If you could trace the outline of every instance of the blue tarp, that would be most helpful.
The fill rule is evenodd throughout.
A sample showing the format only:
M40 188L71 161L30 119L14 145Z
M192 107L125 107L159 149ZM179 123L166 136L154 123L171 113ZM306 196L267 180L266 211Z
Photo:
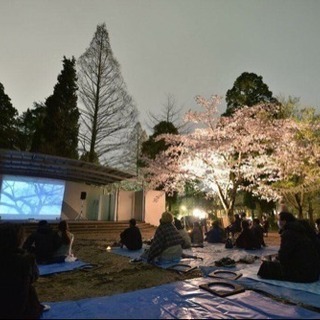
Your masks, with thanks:
M320 319L320 313L316 312L320 309L320 281L312 284L287 283L279 281L262 281L256 274L260 264L260 256L277 253L277 247L268 247L260 250L250 251L235 249L225 249L223 245L212 245L206 244L204 248L194 248L183 251L187 254L197 256L203 259L183 259L179 262L200 267L201 271L205 269L204 276L214 270L225 270L236 271L244 275L234 282L244 286L245 292L223 298L219 297L199 288L199 285L215 281L216 279L206 277L177 282L160 286L117 295L53 303L45 302L51 306L51 310L43 314L43 319L103 319L107 318L120 319L161 319L202 318L237 318L247 318L259 319L263 318L280 319ZM215 261L224 257L228 257L238 261L241 257L254 255L256 259L253 264L238 263L232 269L219 268L214 265ZM132 259L140 257L144 250L132 251L125 249L115 248L110 251ZM271 295L262 294L259 290ZM297 305L288 304L284 302L289 302ZM280 297L284 301L279 301Z
M38 265L39 271L40 276L44 276L52 274L70 271L85 267L86 266L90 267L89 266L91 265L80 260L76 260L78 261L70 262L57 263L45 265Z
M198 278L190 280L172 283L160 286L117 295L72 301L48 303L52 308L43 314L42 319L119 319L206 319L213 318L228 319L232 318L239 319L249 318L256 319L266 318L277 319L281 318L286 319L318 319L320 314L300 307L281 303L270 298L250 290L234 295L225 298L221 298L199 288L199 285L213 280L210 278Z

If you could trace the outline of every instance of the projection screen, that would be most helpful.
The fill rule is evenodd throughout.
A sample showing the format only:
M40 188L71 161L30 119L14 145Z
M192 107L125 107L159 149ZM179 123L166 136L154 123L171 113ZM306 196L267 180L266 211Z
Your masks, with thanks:
M1 181L0 204L0 215L2 220L55 220L60 218L65 188L65 181L43 178L16 176L3 175Z

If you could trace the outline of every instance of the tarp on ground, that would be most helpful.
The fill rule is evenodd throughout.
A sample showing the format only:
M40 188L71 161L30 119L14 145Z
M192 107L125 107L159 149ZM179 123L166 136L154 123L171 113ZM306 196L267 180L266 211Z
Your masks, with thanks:
M91 264L84 262L80 260L77 260L73 262L66 262L58 263L43 265L38 265L39 271L40 276L45 276L58 273L71 271L82 268L91 266Z
M183 252L186 255L197 257L199 259L184 258L179 261L175 261L171 263L156 264L158 266L163 268L167 268L177 263L181 263L190 265L192 267L200 267L204 275L216 270L215 261L219 260L225 257L228 257L236 261L238 261L242 258L249 255L257 257L256 265L260 263L260 258L265 255L276 254L278 251L278 247L271 246L263 248L259 250L246 250L234 248L232 249L226 249L224 244L210 244L205 242L203 248L199 247L195 247L190 249L184 249ZM139 258L144 251L148 246L144 245L142 249L134 251L131 251L125 248L116 247L111 249L110 252L116 254L120 255L125 256L131 259L135 259ZM235 270L241 270L247 267L249 265L243 264L236 264Z
M271 298L250 290L223 298L214 295L200 288L199 285L213 281L209 278L199 278L195 279L172 283L150 288L127 293L104 297L99 297L74 301L54 302L56 303L44 302L52 307L48 312L43 313L42 319L104 319L108 318L113 319L210 319L214 318L225 319L242 319L246 318L259 319L263 318L278 319L319 319L320 313L306 309L296 305L284 304Z
M204 259L181 259L180 263L188 264L193 267L194 266L199 267L202 272L203 276L207 276L214 271L219 270L225 270L237 272L242 274L242 277L237 281L252 288L261 288L265 291L280 298L291 300L297 303L302 303L309 304L316 307L320 307L320 281L309 284L272 280L268 280L260 278L257 273L261 263L261 257L271 254L277 253L278 247L272 246L263 248L259 250L246 250L234 248L232 249L226 249L223 244L211 244L205 243L203 248L198 247L189 249L184 251L185 254L193 255ZM219 260L224 257L228 257L236 261L237 261L246 256L253 256L257 258L253 264L237 263L233 268L219 267L215 266L215 261ZM115 253L129 256L132 254L124 251L116 252ZM139 256L140 253L137 253L135 258Z

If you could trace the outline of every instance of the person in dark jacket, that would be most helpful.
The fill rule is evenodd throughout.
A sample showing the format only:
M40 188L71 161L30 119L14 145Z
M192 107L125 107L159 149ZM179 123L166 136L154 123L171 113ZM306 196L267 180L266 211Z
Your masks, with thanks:
M2 223L0 226L0 253L1 257L0 268L0 319L39 319L43 311L45 306L40 304L36 291L32 284L37 280L39 274L37 266L33 255L26 253L21 247L23 236L23 229L21 225L10 223Z
M264 239L264 231L263 227L260 223L260 220L258 218L254 218L252 222L252 225L251 230L256 238L257 238L261 246L265 247L266 245Z
M126 228L120 235L120 244L126 246L128 250L138 250L142 248L142 238L140 230L136 225L136 220L134 219L130 219L129 224L129 228Z
M235 214L234 216L234 220L230 225L226 227L226 232L229 237L230 233L231 233L232 238L235 234L236 233L241 232L241 218L239 214Z
M260 244L258 239L254 233L250 228L250 224L248 220L242 220L241 224L242 228L242 230L235 242L236 247L248 250L260 249L261 248L261 244Z
M196 221L193 223L193 227L190 233L190 235L192 246L203 246L203 243L204 239L202 227L200 223L201 222Z
M226 240L225 232L223 228L221 226L219 221L217 220L216 220L212 223L212 227L206 234L205 240L209 243L224 243Z
M182 249L183 239L179 232L176 228L173 223L174 219L173 215L169 212L164 212L161 217L160 224L157 228L152 242L149 250L147 253L147 260L149 263L159 261L173 261L181 258L182 254Z
M318 281L320 273L320 259L317 248L312 240L307 233L303 224L294 217L291 213L283 211L279 215L278 225L279 223L281 241L277 258L272 261L264 261L260 267L258 274L261 278L306 283Z
M59 262L64 262L64 257L54 257L55 251L62 245L62 241L57 232L53 230L46 220L42 220L38 222L38 227L36 231L30 234L23 245L23 248L29 252L35 254L36 260L38 264L47 264Z

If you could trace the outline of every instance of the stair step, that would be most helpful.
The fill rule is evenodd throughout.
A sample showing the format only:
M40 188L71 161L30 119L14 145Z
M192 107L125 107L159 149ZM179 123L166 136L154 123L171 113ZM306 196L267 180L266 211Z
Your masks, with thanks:
M129 226L129 222L127 221L116 222L106 221L87 221L81 220L83 221L68 221L70 231L79 234L85 234L95 232L95 233L99 232L119 232L119 233ZM26 222L21 224L24 226L26 235L30 234L37 229L37 222ZM137 222L137 225L141 231L147 232L150 231L155 230L156 227L148 223L141 222ZM59 222L49 222L53 229L57 230Z

